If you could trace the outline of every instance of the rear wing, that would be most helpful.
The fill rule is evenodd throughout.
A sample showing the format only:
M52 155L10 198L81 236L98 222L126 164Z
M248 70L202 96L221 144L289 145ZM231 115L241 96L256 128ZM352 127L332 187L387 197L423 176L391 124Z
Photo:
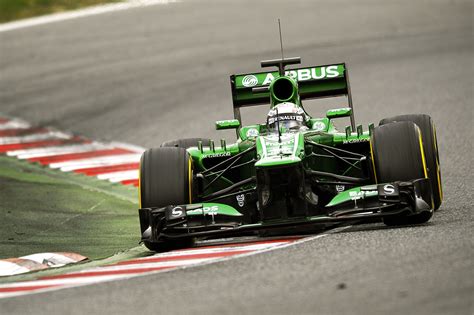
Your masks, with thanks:
M345 63L310 67L305 67L289 70L285 70L285 75L292 77L298 81L299 93L301 100L328 97L347 96L349 106L352 110L352 100L348 76L348 71ZM262 104L269 104L270 98L269 92L258 88L268 86L275 78L279 77L279 71L273 71L269 72L264 72L243 74L231 75L230 77L234 114L235 119L241 121L240 112L240 107L252 106ZM354 114L351 114L351 124L354 131L355 129Z

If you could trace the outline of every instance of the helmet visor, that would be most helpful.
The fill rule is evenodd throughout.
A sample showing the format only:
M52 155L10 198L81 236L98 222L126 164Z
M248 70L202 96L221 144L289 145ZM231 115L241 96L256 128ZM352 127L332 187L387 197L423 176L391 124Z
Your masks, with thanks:
M304 124L304 119L303 115L291 113L293 114L281 114L273 116L268 118L267 123L268 131L272 132L276 132L279 128L284 131L299 130Z

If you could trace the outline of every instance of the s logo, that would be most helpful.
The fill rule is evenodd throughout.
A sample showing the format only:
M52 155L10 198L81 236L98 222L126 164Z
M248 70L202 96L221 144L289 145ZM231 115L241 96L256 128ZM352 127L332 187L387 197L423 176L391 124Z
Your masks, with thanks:
M173 208L171 213L172 217L179 217L183 215L184 211L182 207L178 206L174 208Z
M386 184L383 188L384 192L388 195L390 195L394 194L395 190L395 187L394 186L390 184Z

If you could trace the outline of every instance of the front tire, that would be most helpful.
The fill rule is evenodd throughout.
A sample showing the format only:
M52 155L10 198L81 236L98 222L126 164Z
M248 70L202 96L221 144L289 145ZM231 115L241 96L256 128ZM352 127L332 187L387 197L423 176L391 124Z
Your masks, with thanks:
M371 138L371 147L375 173L375 177L378 183L382 183L398 181L408 181L423 178L427 178L427 171L425 165L421 133L419 127L412 122L405 121L403 122L396 122L376 127L373 132ZM425 211L420 213L408 216L404 215L387 217L383 219L386 225L396 225L417 224L427 222L432 216L433 211Z
M443 196L438 149L435 126L430 116L423 114L413 114L409 115L403 115L382 119L378 125L385 125L393 122L406 121L410 121L416 124L420 129L422 136L427 169L432 189L434 206L434 210L437 210L440 206L442 202Z
M145 151L142 156L140 166L140 194L141 208L162 207L169 205L187 204L192 202L192 161L188 152L184 148L167 147L165 148L155 148Z
M192 160L188 152L184 148L170 147L148 149L144 152L141 158L140 169L139 192L140 208L164 207L170 205L179 205L192 203ZM147 248L154 251L160 251L178 247L186 247L190 245L190 239L184 239L184 240L168 242L153 242L145 240L144 243Z

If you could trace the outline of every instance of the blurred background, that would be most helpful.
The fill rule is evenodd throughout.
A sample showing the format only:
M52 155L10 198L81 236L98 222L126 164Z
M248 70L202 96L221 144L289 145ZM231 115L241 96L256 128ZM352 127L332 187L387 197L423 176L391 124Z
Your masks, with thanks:
M116 3L121 1L119 0L0 0L0 23L3 23L20 19L35 17L48 14L57 13L105 3Z

